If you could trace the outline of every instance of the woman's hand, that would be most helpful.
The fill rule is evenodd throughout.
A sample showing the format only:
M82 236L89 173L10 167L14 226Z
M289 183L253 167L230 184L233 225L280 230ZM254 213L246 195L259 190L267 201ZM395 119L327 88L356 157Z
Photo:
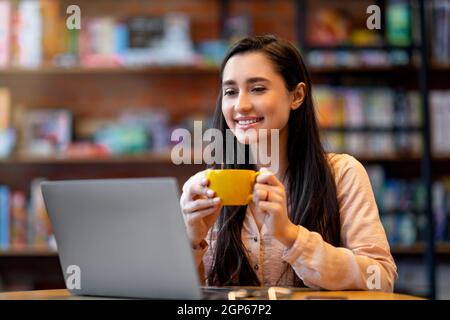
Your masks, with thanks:
M260 173L256 178L256 182L254 186L253 199L256 209L261 213L266 215L264 222L269 233L282 243L287 247L290 248L296 239L298 231L298 227L290 221L288 214L286 198L286 194L284 186L277 178L274 174L265 168L261 168Z
M185 220L188 236L191 242L193 248L197 247L205 238L207 234L219 216L221 207L220 198L214 197L215 193L214 191L208 188L209 182L205 175L205 171L201 171L196 174L187 180L183 187L183 192L180 199L180 204Z

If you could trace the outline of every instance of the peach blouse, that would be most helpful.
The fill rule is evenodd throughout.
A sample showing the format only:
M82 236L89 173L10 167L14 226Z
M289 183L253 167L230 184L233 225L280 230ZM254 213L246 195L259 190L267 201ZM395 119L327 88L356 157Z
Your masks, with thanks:
M380 218L367 172L360 162L350 155L344 154L329 154L329 162L334 171L337 190L337 197L340 210L341 236L341 247L335 247L324 241L319 233L310 231L298 225L298 235L293 245L288 248L266 233L265 225L259 231L252 214L247 210L241 234L243 243L247 251L248 259L263 286L292 286L294 282L293 272L295 272L305 285L311 288L333 290L379 290L389 292L393 291L394 282L397 276L397 270ZM206 238L208 246L194 251L195 260L198 267L207 271L211 267L215 242L215 231ZM291 268L286 268L286 264L290 264Z

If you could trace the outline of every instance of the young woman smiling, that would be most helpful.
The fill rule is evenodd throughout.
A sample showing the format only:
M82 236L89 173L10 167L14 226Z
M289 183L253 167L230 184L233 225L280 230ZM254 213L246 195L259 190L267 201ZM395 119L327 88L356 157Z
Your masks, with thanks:
M215 126L224 133L229 128L237 140L250 152L249 144L258 142L257 137L248 134L249 130L279 129L279 170L274 173L259 165L243 164L219 164L213 167L235 169L253 169L261 171L254 186L253 199L248 206L222 206L218 197L209 189L205 171L198 172L185 183L180 201L188 233L202 280L208 285L306 286L331 290L344 290L348 289L392 291L396 275L396 267L381 223L368 176L363 166L350 155L325 153L321 143L313 103L310 78L299 52L291 43L273 36L257 36L243 39L230 49L221 66L221 88L215 112Z

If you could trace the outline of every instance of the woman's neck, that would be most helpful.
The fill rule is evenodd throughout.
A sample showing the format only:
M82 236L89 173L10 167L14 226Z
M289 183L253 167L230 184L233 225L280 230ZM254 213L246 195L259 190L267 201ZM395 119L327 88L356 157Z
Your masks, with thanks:
M258 170L263 167L266 167L275 174L278 179L286 185L285 176L288 164L287 155L287 128L286 128L279 131L278 141L273 141L278 143L278 148L272 145L272 140L270 136L267 141L257 142L260 143L267 143L267 155L270 160L270 165L266 164L261 164L259 154L257 157L255 153L259 150L260 146L257 148L250 148L252 155L253 159L257 159L256 166Z

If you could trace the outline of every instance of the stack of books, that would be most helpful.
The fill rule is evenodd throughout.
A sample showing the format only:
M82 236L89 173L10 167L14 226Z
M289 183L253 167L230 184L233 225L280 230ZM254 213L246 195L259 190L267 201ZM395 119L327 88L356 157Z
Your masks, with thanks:
M387 157L399 155L419 155L422 148L420 130L422 119L419 97L417 92L395 91L389 87L369 88L354 88L323 86L316 86L313 91L315 105L320 127L323 129L323 137L325 146L328 151L339 152L345 152L359 156L374 157Z
M450 156L450 125L450 91L437 90L435 91L431 91L430 96L430 107L432 143L432 150L435 155L440 156Z
M443 64L450 65L450 0L433 0L432 5L432 14L433 18L432 20L431 47L432 57L435 62L439 64Z
M7 157L11 153L13 149L15 144L16 136L15 132L12 127L11 122L11 94L9 89L7 88L0 87L0 157Z
M425 241L426 235L427 220L425 210L425 189L419 180L394 179L390 179L386 177L383 167L379 165L366 166L372 186L380 214L382 222L386 231L390 244L410 245L420 241ZM435 223L435 239L438 241L450 241L450 177L444 177L439 180L434 182L432 187L433 201L433 212Z
M26 195L23 191L12 190L7 186L0 186L0 249L4 250L11 249L24 249L30 247L55 249L54 239L52 235L52 230L43 199L41 191L41 183L44 179L36 179L31 183L30 197L28 201Z
M190 17L181 13L169 13L162 16L133 16L128 18L120 19L110 16L91 17L85 16L80 17L80 28L67 27L68 20L77 18L59 14L66 11L59 0L0 0L0 68L13 66L33 68L48 64L69 67L77 66L92 67L140 66L154 64L195 64L198 59L193 47L190 32Z

